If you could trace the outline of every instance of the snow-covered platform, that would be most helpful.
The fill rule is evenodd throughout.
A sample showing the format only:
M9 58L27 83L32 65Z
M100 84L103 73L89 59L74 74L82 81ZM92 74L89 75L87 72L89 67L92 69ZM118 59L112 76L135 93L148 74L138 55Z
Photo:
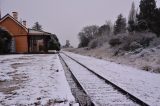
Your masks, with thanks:
M43 105L48 106L52 105L57 106L69 106L69 102L74 102L74 98L71 93L70 88L66 79L63 68L60 62L59 58L57 54L36 54L32 55L1 55L0 58L0 106L18 106L23 105L28 106Z
M86 66L97 73L98 74L104 77L113 83L117 85L135 96L148 104L152 106L159 106L160 102L160 74L158 74L142 71L144 70L139 70L135 68L130 67L123 65L118 64L111 62L98 59L92 57L84 56L68 52L63 52Z

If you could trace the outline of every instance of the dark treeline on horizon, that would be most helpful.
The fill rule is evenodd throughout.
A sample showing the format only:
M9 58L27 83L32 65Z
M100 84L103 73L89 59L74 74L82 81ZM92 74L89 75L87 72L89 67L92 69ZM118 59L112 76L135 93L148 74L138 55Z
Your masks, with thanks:
M93 25L84 27L79 33L78 35L80 40L79 46L77 47L85 47L89 46L91 42L93 43L91 45L94 47L99 46L95 43L97 38L99 38L99 36L108 35L114 35L123 34L125 33L130 35L136 33L136 32L141 33L147 32L156 34L157 38L158 37L160 36L160 9L158 6L157 8L156 1L154 0L141 0L138 9L135 8L135 6L134 2L132 3L128 18L128 22L127 23L127 19L120 13L117 18L113 26L110 21L106 21L106 24L103 25L99 27L100 26ZM101 43L100 45L102 45Z

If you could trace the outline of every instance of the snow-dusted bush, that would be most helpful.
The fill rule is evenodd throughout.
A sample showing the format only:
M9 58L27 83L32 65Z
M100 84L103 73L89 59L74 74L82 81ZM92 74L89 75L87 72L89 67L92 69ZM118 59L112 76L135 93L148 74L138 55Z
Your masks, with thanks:
M152 33L146 32L142 33L138 33L130 34L120 34L116 36L109 41L109 43L112 47L118 45L118 47L122 50L128 51L132 50L132 51L142 47L144 48L149 46L150 42L155 38L156 38L156 35Z
M98 45L98 40L97 39L93 39L90 43L89 41L88 47L92 49L97 47Z
M150 47L152 47L159 46L160 44L160 38L154 38L153 41L150 42Z
M148 71L151 71L152 69L152 67L147 65L145 66L144 67L143 65L142 70Z
M92 49L98 47L102 46L104 43L108 42L111 36L107 35L103 36L100 36L94 39L89 42L88 47Z
M109 42L109 44L113 47L117 45L120 45L122 43L120 39L121 38L112 38Z
M153 72L160 73L160 67L155 67L157 68L153 69Z
M134 41L134 43L133 41L130 45L130 50L134 51L135 50L142 47L143 46L139 43Z
M155 38L156 38L156 35L152 33L148 33L150 32L146 33L140 33L139 36L140 36L139 41L140 44L144 46L142 47L148 47L151 41ZM138 36L138 35L137 34L137 36Z
M130 45L132 42L136 42L140 44L144 47L150 46L149 45L149 43L157 36L154 34L149 32L146 32L142 33L136 33L131 35L125 36L125 38L123 42L128 42Z

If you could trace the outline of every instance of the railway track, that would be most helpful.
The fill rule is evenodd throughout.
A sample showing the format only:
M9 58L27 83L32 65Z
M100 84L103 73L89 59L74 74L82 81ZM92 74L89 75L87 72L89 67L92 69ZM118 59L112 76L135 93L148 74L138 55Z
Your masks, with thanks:
M71 90L72 94L75 98L75 100L78 104L79 103L80 106L94 106L94 104L91 100L90 98L83 89L82 87L71 72L67 66L64 62L64 61L60 56L61 63L63 66L64 72L65 70L65 75Z
M59 55L62 59L71 72L75 79L83 89L90 98L94 105L97 106L150 106L138 98L126 91L121 88L103 77L93 71L83 64L79 62L71 57L63 53L60 53Z

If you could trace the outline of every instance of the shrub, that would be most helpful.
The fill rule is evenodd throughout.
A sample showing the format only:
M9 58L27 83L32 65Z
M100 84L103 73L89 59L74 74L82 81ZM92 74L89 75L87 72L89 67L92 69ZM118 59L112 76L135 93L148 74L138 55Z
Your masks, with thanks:
M132 39L140 44L144 47L148 47L150 44L150 42L157 36L154 34L149 32L146 32L142 33L138 33L134 34L134 37L133 35Z
M147 65L145 66L144 67L143 65L142 70L148 71L151 71L152 69L152 67Z
M11 46L11 36L9 32L4 29L3 30L0 26L0 54L7 53L9 53L11 49L10 44Z
M128 42L125 43L120 46L120 49L126 51L130 51L130 45L129 47L130 43Z
M149 46L151 41L156 37L156 35L152 33L146 32L142 33L138 33L130 34L119 34L117 37L117 39L120 39L116 42L120 41L121 41L121 43L119 47L121 50L130 51L130 50L133 51L139 48L143 48L142 47L144 48ZM110 42L114 44L115 41ZM119 43L115 43L117 46Z
M3 53L4 51L5 46L4 48L4 42L2 38L0 38L0 53Z
M142 47L142 45L137 42L133 41L135 42L133 42L129 45L129 49L133 51L137 49Z
M60 45L55 39L51 39L48 43L48 49L51 50L55 50L59 51L60 49Z
M97 47L98 46L98 42L97 39L95 39L91 41L88 45L89 48L93 49Z
M148 47L150 43L150 41L153 39L148 37L144 37L140 40L140 44L144 46L142 47Z
M153 69L153 72L160 73L160 67L157 67Z
M152 47L159 46L160 44L160 38L154 38L150 43L151 48Z
M109 42L110 45L114 47L114 46L119 45L122 43L119 38L112 38Z
M88 45L89 48L94 49L94 48L102 46L104 43L108 42L108 41L110 37L111 36L107 36L105 35L103 36L99 36L96 38L90 41Z

